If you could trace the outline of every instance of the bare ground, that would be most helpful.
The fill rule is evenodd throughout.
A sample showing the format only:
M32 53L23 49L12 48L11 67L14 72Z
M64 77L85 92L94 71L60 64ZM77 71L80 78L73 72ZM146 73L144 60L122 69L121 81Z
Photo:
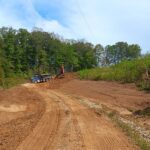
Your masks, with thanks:
M41 101L41 97L34 92L27 89L23 87L18 87L7 90L1 91L0 92L0 106L4 109L0 109L0 150L15 150L18 145L27 137L36 125L43 114L43 113L45 109L45 105L44 101Z
M120 84L115 82L97 81L81 81L76 79L64 84L60 87L60 91L64 91L62 92L67 93L70 95L72 95L78 99L87 99L97 104L105 106L109 108L110 109L114 110L124 117L130 119L134 121L140 125L143 126L149 130L150 130L150 117L146 117L136 116L132 115L134 111L141 110L142 110L147 107L150 107L150 93L147 93L143 91L139 91L135 85L133 84Z
M113 109L117 109L121 114L128 114L130 109L134 110L143 108L148 105L150 101L149 97L150 95L139 91L132 85L121 85L117 83L108 82L104 82L82 81L75 79L70 75L63 79L50 81L49 83L36 85L34 84L27 84L3 91L0 91L0 149L5 150L55 150L78 150L82 149L91 150L134 150L138 149L122 131L104 115L97 115L91 108L84 105L79 101L79 98L87 99L92 102L100 104L107 105Z

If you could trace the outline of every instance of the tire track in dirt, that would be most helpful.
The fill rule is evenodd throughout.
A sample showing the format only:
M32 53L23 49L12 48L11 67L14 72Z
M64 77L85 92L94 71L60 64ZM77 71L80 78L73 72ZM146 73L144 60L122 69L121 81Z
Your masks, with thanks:
M91 150L135 150L136 148L120 130L114 126L110 120L108 120L103 116L99 116L94 113L91 109L81 104L77 99L64 94L58 90L52 90L37 88L33 90L40 94L46 104L46 110L44 114L39 122L32 132L20 145L17 150L86 150L84 149Z
M51 150L56 149L67 150L79 150L83 149L82 139L81 138L80 133L77 126L74 122L75 119L72 112L71 112L69 107L57 96L50 91L51 90L39 91L39 89L35 89L43 98L43 99L46 103L46 110L44 114L39 122L33 131L22 143L18 148L17 150Z
M71 99L67 96L57 91L53 91L57 96L61 97L61 98L72 110L77 119L78 124L82 134L84 140L85 148L89 150L89 149L96 150L131 150L136 149L136 147L132 145L132 144L125 135L112 124L111 121L107 120L106 118L102 116L100 117L98 116L88 108L82 105L75 99Z
M66 103L65 102L60 96L53 91L51 91L51 95L53 95L53 99L59 99L59 103L62 108L65 111L62 114L62 116L66 116L67 115L69 117L65 117L62 122L61 126L62 127L58 129L58 134L55 139L55 141L52 145L52 146L48 148L53 149L59 149L64 150L68 149L68 150L72 149L77 150L83 150L85 149L84 144L84 142L79 125L76 117L73 111L70 106ZM63 127L65 128L62 128Z
M52 143L54 136L55 138L55 134L57 131L59 124L60 115L59 108L55 102L45 99L47 106L46 111L37 125L34 129L33 131L23 142L17 149L18 150L43 150L48 142L51 141Z

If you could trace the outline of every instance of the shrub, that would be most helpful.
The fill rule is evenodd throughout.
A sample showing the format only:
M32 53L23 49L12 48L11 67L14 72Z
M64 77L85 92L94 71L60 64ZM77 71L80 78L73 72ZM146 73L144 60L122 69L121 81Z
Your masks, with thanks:
M117 81L119 81L123 83L136 83L141 89L146 90L150 90L150 55L147 55L147 56L133 60L127 60L123 61L120 63L119 64L108 67L97 68L93 69L88 69L80 71L79 72L80 77L81 79L98 80Z

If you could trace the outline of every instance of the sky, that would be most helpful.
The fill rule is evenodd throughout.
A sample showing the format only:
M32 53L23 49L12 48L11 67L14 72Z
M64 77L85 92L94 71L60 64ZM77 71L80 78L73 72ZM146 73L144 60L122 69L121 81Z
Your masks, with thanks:
M142 49L142 53L150 52L150 4L150 0L0 0L0 27L4 26L16 28L25 28L31 31L35 27L41 28L45 31L49 32L53 32L62 36L67 39L84 39L95 44L101 44L104 46L114 44L119 41L127 42L130 44L139 44Z

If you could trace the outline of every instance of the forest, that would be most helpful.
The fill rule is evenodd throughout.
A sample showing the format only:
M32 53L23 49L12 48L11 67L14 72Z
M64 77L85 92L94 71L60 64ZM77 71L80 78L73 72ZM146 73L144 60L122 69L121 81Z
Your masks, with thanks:
M19 81L19 77L25 79L23 78L28 78L34 74L39 73L47 73L56 74L61 64L64 64L66 72L77 71L85 69L89 69L99 67L105 67L117 64L124 60L132 60L141 56L141 47L137 44L131 44L131 45L126 42L117 42L116 44L112 45L103 46L100 44L95 45L82 39L82 40L65 39L59 35L54 33L50 33L46 32L39 28L35 28L30 32L25 29L20 29L16 30L11 27L2 27L0 30L0 86L8 86L13 82Z

